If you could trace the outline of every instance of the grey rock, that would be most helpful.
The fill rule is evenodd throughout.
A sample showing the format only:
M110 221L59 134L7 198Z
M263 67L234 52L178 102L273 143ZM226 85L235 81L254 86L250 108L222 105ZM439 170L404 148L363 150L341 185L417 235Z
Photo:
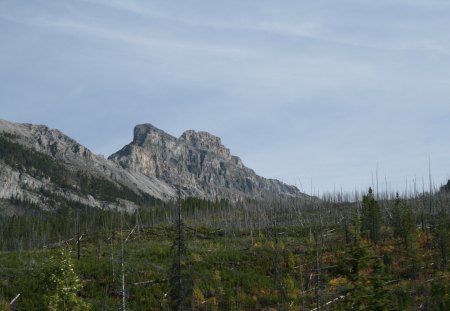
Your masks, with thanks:
M106 159L102 155L97 155L60 131L41 125L19 124L0 119L0 134L7 135L8 139L29 149L46 154L73 172L88 172L91 176L112 182L119 187L126 187L139 195L146 194L163 201L167 201L176 198L180 187L183 195L213 200L218 199L227 199L234 202L249 199L295 198L306 196L295 187L287 185L277 180L267 179L259 176L252 170L246 167L238 157L232 155L229 149L222 145L220 138L206 132L186 131L178 139L149 124L142 124L135 127L133 141ZM18 198L35 204L46 210L57 208L50 203L44 193L49 193L68 200L103 209L123 210L130 212L139 207L135 203L119 198L112 202L104 202L89 195L84 195L77 190L77 184L70 188L62 188L46 178L39 179L8 165L0 157L0 199Z
M106 159L102 155L97 155L71 138L65 135L58 130L52 129L42 125L20 124L7 121L0 119L0 133L6 133L14 137L14 141L26 147L46 154L66 164L75 170L84 170L88 171L95 176L115 182L119 182L136 191L141 191L149 194L158 199L167 200L176 195L176 193L172 191L172 187L154 178L135 172L132 173L122 168L113 162Z
M306 196L295 187L287 185L277 180L263 178L259 176L252 170L244 166L240 158L231 154L230 150L223 145L220 138L209 133L190 130L186 131L178 138L170 135L150 124L142 124L135 127L133 141L108 158L128 171L138 172L150 177L154 177L171 185L175 188L180 185L184 196L199 197L209 199L225 198L235 202L245 199L271 199L275 197L289 198Z

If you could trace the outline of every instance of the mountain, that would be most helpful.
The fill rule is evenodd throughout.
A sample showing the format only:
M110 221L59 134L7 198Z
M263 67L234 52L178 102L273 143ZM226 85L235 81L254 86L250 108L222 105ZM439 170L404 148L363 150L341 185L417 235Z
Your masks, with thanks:
M102 156L96 155L89 150L61 132L42 125L20 124L0 120L0 199L11 201L16 204L1 204L0 208L4 207L4 214L13 209L15 213L19 212L17 206L33 207L46 210L56 209L62 206L75 203L82 205L106 209L123 209L131 211L144 203L153 202L160 200L168 200L177 194L172 187L156 179L136 172L132 174Z
M239 201L247 199L292 198L305 196L295 187L286 185L276 180L266 179L257 175L250 169L244 166L239 158L231 155L230 151L221 144L220 138L205 132L186 131L180 138L176 138L149 124L135 126L133 141L107 159L94 153L58 130L50 129L43 125L19 124L0 119L0 201L0 213L20 212L20 206L49 210L72 204L77 204L105 209L121 209L132 211L139 206L152 204L158 201L168 201L177 197L180 185L183 196L196 197L207 199L226 199L232 201Z
M440 189L441 192L450 192L450 180L448 180L446 184L441 186Z
M178 138L172 136L150 124L142 124L135 127L133 141L117 152L107 158L129 171L142 173L150 177L154 177L171 185L175 186L180 185L185 196L194 197L200 197L210 199L225 198L235 202L243 198L260 199L271 199L275 197L300 197L304 195L295 187L287 185L277 180L263 178L259 176L252 170L244 166L240 158L231 154L229 149L222 145L220 138L205 132L198 132L191 130L186 131Z

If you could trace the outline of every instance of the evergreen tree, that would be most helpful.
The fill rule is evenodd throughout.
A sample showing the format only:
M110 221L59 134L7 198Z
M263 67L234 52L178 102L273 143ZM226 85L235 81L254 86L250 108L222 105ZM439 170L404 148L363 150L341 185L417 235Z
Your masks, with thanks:
M445 311L450 309L450 282L447 277L442 279L436 280L431 283L431 290L432 306L434 310Z
M376 244L380 241L381 221L381 212L378 203L373 196L373 192L371 188L369 188L368 194L363 197L362 220L362 232L367 233L369 238L372 243Z
M418 235L414 214L411 208L403 203L399 197L398 192L396 198L392 214L392 224L395 237L401 239L402 246L400 253L404 253L405 257L407 258L406 263L406 272L409 277L417 277L417 269L419 260L417 255L416 242Z
M393 222L394 236L402 239L403 245L406 250L411 250L414 242L417 237L417 231L414 213L412 211L410 207L403 204L397 192L394 208L392 214L393 218Z
M377 311L392 310L391 305L390 295L385 286L385 271L384 266L382 260L378 257L372 257L372 272L370 273L369 280L372 291L369 302L372 307L371 311L372 310Z
M446 212L444 208L439 212L435 227L434 234L436 237L437 242L440 256L440 260L437 261L440 262L440 267L443 272L447 269L447 261L449 250L449 231L450 223Z
M349 245L348 244L343 264L344 265L343 272L349 283L345 299L338 304L338 309L349 310L389 310L390 301L389 294L385 288L383 279L384 269L382 261L376 256L373 248L370 244L368 240L362 239L361 234L359 229L361 226L359 217L357 215L351 228L351 232L355 242Z
M357 239L354 244L350 245L348 250L344 259L345 272L350 284L345 301L343 302L345 309L362 310L368 309L370 307L369 302L369 298L372 288L368 284L368 277L367 272L370 266L370 261L373 255L373 253L366 240Z

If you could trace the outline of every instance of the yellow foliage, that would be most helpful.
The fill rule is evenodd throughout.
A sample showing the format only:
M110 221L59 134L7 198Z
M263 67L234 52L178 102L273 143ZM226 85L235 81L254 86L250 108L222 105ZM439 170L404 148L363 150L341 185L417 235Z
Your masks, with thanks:
M299 291L296 287L295 284L295 283L292 277L288 275L288 276L283 279L287 298L291 300L295 300L298 295Z
M395 247L393 245L389 244L387 245L385 245L381 247L382 252L387 253L392 253L395 249Z
M217 288L217 293L219 293L221 295L225 295L225 291L223 287L221 287L221 286Z
M284 250L286 247L284 242L283 241L279 241L278 244L279 251L280 250Z
M363 246L367 247L371 246L371 244L370 240L366 239L362 239L360 242L362 247Z
M287 256L287 265L288 269L293 270L295 268L296 264L296 258L290 251Z
M7 311L11 310L8 302L4 301L0 301L0 311Z
M208 302L209 310L213 310L214 311L218 310L219 303L217 299L218 298L212 297L211 296L208 300Z
M336 254L329 252L331 253L324 253L322 256L322 262L325 264L329 264L333 263L334 259L335 261Z
M202 261L202 257L198 254L196 253L192 253L191 257L192 261L196 262L200 262Z
M254 248L258 248L257 249L262 247L262 243L260 242L255 242L253 245Z
M261 288L259 291L259 295L262 296L264 296L270 293L270 289Z
M205 298L202 291L197 287L194 287L193 291L193 295L194 303L196 306L200 306L205 302Z
M216 270L215 269L213 276L213 280L215 283L219 283L221 282L221 278L220 271Z
M329 285L334 287L339 286L346 285L348 282L347 278L343 277L336 277L338 278L334 278L329 281Z

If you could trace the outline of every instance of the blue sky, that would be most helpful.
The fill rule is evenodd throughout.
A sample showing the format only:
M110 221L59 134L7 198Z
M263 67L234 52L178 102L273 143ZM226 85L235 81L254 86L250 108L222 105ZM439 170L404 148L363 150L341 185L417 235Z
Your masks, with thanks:
M23 1L1 0L0 8L0 117L11 121L43 124L59 129L97 153L109 155L131 141L134 124L151 123L176 137L188 129L208 131L222 138L223 143L259 174L297 185L306 192L310 192L311 182L315 193L342 189L346 191L367 189L377 172L381 184L387 182L391 191L402 190L415 179L418 185L428 184L428 163L430 158L434 184L438 185L450 178L449 162L450 158L450 1L413 0L248 1L128 1L108 0L64 1Z

